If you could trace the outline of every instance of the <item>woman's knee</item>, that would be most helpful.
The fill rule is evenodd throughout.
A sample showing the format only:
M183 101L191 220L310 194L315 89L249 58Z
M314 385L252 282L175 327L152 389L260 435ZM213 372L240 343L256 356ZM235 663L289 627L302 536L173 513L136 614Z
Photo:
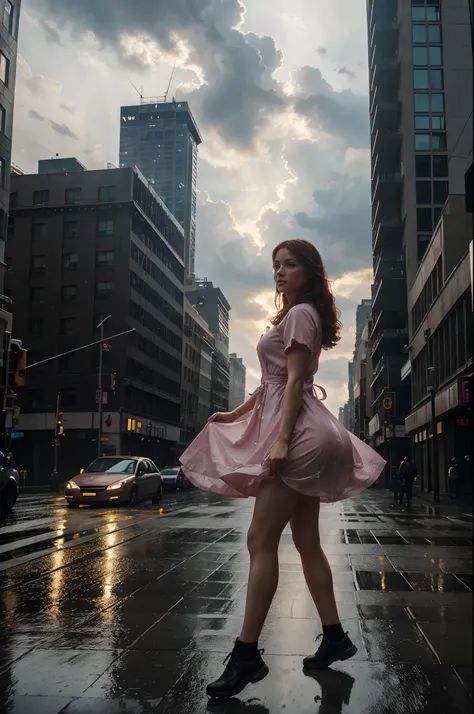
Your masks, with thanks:
M258 524L252 524L249 529L247 536L247 547L250 554L251 555L261 552L277 551L280 535L273 531L263 527L259 527Z

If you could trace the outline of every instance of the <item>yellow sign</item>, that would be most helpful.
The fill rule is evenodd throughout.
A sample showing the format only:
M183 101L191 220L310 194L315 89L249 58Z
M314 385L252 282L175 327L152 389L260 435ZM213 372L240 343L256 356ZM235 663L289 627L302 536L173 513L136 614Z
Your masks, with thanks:
M388 411L392 409L393 403L393 401L391 397L385 397L382 401L382 405L384 409Z

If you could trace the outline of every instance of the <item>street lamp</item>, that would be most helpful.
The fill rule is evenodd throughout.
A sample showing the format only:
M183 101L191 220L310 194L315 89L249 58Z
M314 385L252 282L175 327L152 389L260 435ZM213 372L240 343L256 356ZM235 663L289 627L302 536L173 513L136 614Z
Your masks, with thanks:
M98 390L97 389L98 401L98 457L102 456L101 455L102 423L103 401L102 379L103 365L103 352L104 330L104 325L113 315L108 315L100 322L96 329L100 329L100 336L101 340L100 344L99 361Z
M440 502L439 479L439 469L437 445L437 431L435 407L436 387L435 389L436 379L436 367L427 367L427 390L430 394L431 408L431 421L432 443L432 458L434 482L433 492L434 494L434 502Z

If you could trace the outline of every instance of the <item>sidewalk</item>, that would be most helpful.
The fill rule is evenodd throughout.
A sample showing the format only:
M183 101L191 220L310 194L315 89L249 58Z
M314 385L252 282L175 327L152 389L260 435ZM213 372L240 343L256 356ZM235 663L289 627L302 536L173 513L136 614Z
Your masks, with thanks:
M289 530L284 532L280 550L281 582L260 642L271 672L267 678L226 703L209 703L204 692L205 684L219 675L239 629L244 608L248 559L245 542L253 501L226 500L198 494L190 506L166 517L152 516L121 544L111 538L106 550L92 557L81 551L81 563L12 588L11 584L29 576L37 561L7 570L10 586L3 599L6 626L1 644L0 711L10 714L140 714L201 714L207 711L229 714L466 714L472 709L472 520L457 506L435 508L415 497L410 513L393 503L391 494L370 490L357 499L322 507L321 539L333 570L336 595L344 625L359 649L354 659L308 677L302 672L301 657L316 650L315 638L322 630L307 590Z

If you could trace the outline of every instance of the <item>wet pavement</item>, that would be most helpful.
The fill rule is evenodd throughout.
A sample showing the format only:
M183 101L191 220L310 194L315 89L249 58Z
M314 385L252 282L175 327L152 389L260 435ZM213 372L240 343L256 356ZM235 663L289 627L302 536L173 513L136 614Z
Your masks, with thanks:
M221 714L354 714L463 713L472 711L472 514L449 504L438 509L417 499L408 513L382 492L370 490L358 498L322 507L321 539L333 570L336 594L344 624L359 651L349 662L335 664L331 670L304 675L301 666L301 656L314 652L321 627L307 590L290 533L285 530L280 547L281 582L260 642L271 672L267 678L226 703L207 702L203 686L222 672L222 662L239 631L244 605L248 559L244 539L251 515L252 500L227 500L195 491L167 495L161 507L145 505L135 508L83 508L70 512L61 499L30 495L19 500L14 513L0 522L0 712L13 714L198 714L211 711Z

